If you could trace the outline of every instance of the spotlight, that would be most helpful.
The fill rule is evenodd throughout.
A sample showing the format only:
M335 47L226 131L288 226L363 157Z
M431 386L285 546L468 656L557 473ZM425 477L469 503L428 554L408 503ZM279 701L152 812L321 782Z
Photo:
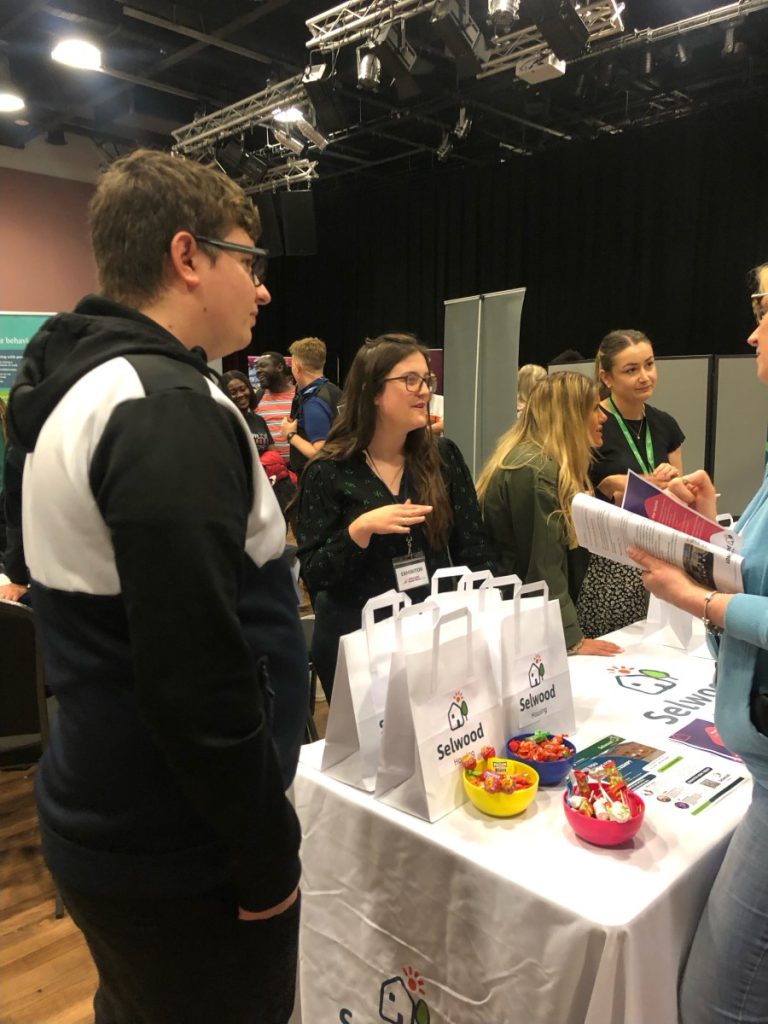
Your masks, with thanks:
M644 75L652 75L654 68L654 60L652 52L649 48L644 55Z
M519 19L520 7L520 0L488 0L488 20L497 32L505 33L509 31L512 25Z
M589 39L589 30L572 0L522 0L521 6L523 14L535 23L547 44L558 59L567 61L576 59L586 52Z
M304 156L308 148L307 144L287 132L277 128L272 128L273 134L277 142L284 147L298 156Z
M307 118L301 109L296 106L282 109L278 108L273 113L274 120L281 124L295 126L301 134L318 148L324 150L327 146L329 141ZM286 134L290 136L290 131Z
M368 47L358 47L356 51L357 71L357 87L372 91L377 91L381 81L381 62L377 55Z
M439 162L446 162L453 148L453 142L449 133L447 132L443 132L441 141L435 152Z
M274 120L285 124L297 123L302 120L304 115L298 107L293 106L286 108L276 108L273 112Z
M60 41L51 52L51 58L60 63L82 70L101 70L101 51L96 45L82 38L69 38Z
M6 55L0 53L0 113L15 113L25 108L25 102L23 96L12 80L8 59Z
M676 56L677 62L681 65L687 64L690 59L690 52L686 46L681 42L676 43Z
M460 76L474 74L480 69L482 63L489 56L489 50L481 31L469 12L467 0L437 0L430 16L430 22L441 37L446 47L455 58L457 70Z
M732 25L726 29L724 42L721 54L722 57L728 57L733 55L736 50L735 31L735 27Z
M457 122L453 133L456 139L463 140L468 136L472 126L472 119L467 116L466 107L461 105Z
M324 63L306 67L302 81L305 90L315 112L315 122L318 128L328 135L344 130L347 126L348 120L342 100L335 90L333 79L334 73L331 65Z

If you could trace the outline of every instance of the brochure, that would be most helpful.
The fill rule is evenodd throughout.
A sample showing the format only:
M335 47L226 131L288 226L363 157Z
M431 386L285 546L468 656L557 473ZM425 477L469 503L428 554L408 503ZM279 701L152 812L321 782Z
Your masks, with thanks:
M739 551L742 541L741 536L702 515L685 505L651 482L640 476L631 469L628 472L628 481L621 507L628 511L673 528L678 531L724 548L729 551Z
M671 734L670 739L682 744L738 762L743 763L741 758L729 750L723 742L713 722L702 719L693 719L682 728Z
M741 565L743 560L741 555L679 531L669 526L621 508L617 508L590 495L577 494L572 503L572 514L579 544L593 553L630 566L636 565L625 551L632 544L646 550L654 556L679 566L696 582L708 588L727 593L743 592Z
M673 753L665 752L655 747L613 735L577 752L573 767L583 771L604 764L606 760L613 760L630 788L642 796L647 808L657 807L674 812L684 812L694 816L707 809L750 778L748 771L740 765L731 769L719 760L723 755L718 753L717 759L697 760Z

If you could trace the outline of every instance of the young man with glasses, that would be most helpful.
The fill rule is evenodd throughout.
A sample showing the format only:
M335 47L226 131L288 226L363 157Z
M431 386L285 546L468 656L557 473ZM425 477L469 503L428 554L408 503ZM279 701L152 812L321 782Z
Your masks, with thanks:
M290 572L283 558L284 523L244 419L214 381L206 361L246 347L261 307L271 300L264 283L258 216L241 188L210 168L158 152L139 151L115 162L102 178L91 204L92 239L102 292L47 322L29 345L10 398L11 439L24 452L24 541L36 618L44 643L46 680L60 704L36 783L45 857L73 918L84 933L100 973L94 1002L96 1024L163 1020L197 1024L286 1024L293 1004L298 933L299 825L284 792L294 774L307 706L306 656Z

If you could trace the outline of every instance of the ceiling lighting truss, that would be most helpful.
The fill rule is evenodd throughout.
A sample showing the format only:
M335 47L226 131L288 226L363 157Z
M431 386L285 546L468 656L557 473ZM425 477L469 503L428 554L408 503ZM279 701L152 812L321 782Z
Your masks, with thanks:
M273 191L283 187L289 188L295 185L309 183L317 178L317 161L303 159L288 162L269 168L264 178L257 184L249 185L243 190L249 195L253 195Z
M349 0L305 21L311 37L306 44L307 48L322 51L336 50L340 47L367 40L377 30L393 22L418 16L435 8L436 0L361 0Z
M482 79L503 72L515 69L519 63L540 56L544 59L544 54L549 48L535 25L531 25L503 36L497 36L494 40L495 45L476 77ZM612 0L599 0L584 7L577 12L588 28L590 44L601 39L621 34L625 30L621 17L625 5Z
M272 126L274 109L300 105L307 101L301 74L277 83L267 86L263 91L191 122L173 131L175 143L171 150L176 154L197 158L212 144L258 125L265 127Z

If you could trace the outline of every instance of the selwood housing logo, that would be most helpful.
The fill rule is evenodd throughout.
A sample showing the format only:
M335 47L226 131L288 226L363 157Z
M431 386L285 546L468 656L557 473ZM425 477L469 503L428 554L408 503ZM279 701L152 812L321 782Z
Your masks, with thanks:
M519 698L520 711L529 711L542 705L539 713L543 712L544 706L548 701L554 699L556 695L556 687L554 682L549 689L539 689L544 683L546 671L540 655L535 655L528 671L529 690L534 691L528 694L523 693Z
M430 1024L430 1012L427 1004L422 997L425 989L423 976L411 966L405 966L402 971L402 975L389 978L381 984L379 994L378 1020L391 1024ZM358 1019L350 1008L342 1008L339 1012L339 1024L356 1024Z
M460 736L451 736L448 743L437 743L437 749L438 761L461 752L484 737L484 731L482 721L476 729L469 729ZM450 731L456 732L464 728L469 718L469 708L462 692L458 691L454 694L447 714Z

